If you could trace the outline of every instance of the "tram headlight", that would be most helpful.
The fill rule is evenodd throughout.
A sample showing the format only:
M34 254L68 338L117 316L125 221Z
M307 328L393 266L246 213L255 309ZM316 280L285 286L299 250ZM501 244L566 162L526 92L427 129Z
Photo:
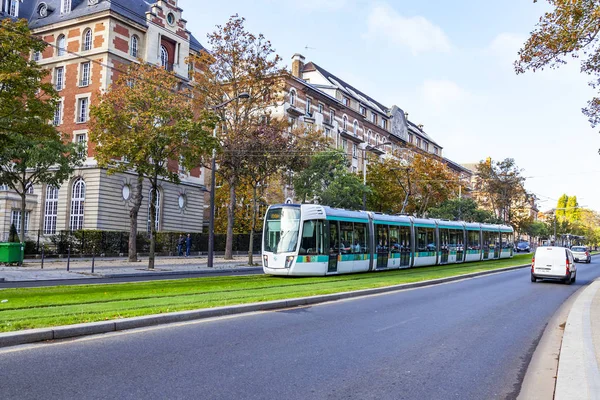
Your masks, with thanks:
M268 269L268 257L267 255L263 255L263 263L264 267L267 267Z
M291 268L294 258L294 256L287 256L285 262L285 268Z

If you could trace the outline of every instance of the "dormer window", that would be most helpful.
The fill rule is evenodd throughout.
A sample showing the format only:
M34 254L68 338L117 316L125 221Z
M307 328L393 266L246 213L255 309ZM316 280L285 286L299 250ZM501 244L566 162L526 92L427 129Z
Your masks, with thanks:
M63 14L67 14L71 12L71 0L61 0L61 8L60 13Z
M350 101L347 97L343 97L343 100L342 101L344 106L349 107L350 103Z
M7 8L7 12L10 16L14 17L18 17L19 7L19 0L6 0Z
M48 16L48 7L46 3L40 3L40 5L38 7L37 12L40 18L44 18Z
M364 116L366 116L366 112L367 112L366 108L364 106L360 105L359 108L360 114Z

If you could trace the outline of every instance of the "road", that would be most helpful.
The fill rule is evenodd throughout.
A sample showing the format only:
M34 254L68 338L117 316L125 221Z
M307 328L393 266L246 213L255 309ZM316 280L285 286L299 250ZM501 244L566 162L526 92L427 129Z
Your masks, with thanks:
M440 285L301 308L251 314L109 334L62 342L17 347L0 351L0 398L13 399L187 398L208 399L514 399L518 393L526 367L548 320L564 301L581 287L600 275L600 258L589 264L578 264L577 283L571 286L552 282L530 283L528 268Z

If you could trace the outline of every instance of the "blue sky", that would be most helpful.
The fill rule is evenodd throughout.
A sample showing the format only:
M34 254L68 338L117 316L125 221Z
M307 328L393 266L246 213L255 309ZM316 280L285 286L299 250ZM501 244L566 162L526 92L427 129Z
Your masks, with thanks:
M594 94L575 61L557 70L515 75L512 64L520 47L548 5L542 1L534 4L532 0L507 0L492 2L478 0L386 1L332 0L265 0L206 2L180 0L179 4L188 23L188 29L205 45L207 33L236 13L246 18L246 28L252 32L265 34L288 67L293 53L299 53L388 106L397 105L408 113L414 123L423 124L428 134L444 147L444 156L460 163L478 162L489 156L496 160L513 157L527 179L526 188L538 196L541 211L553 208L561 194L576 195L580 204L600 211L600 192L594 178L600 173L600 128L592 129L580 110Z

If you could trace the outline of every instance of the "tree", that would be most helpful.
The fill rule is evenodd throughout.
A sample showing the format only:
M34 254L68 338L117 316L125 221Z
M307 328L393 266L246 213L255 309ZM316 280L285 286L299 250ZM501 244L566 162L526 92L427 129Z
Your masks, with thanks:
M593 77L589 84L595 90L600 89L600 44L597 37L600 30L600 2L596 0L548 0L553 10L544 14L519 52L514 65L517 74L523 73L529 70L535 71L546 67L557 68L566 63L568 58L581 59L581 72ZM594 128L600 121L600 97L595 96L588 102L587 107L582 110Z
M566 209L569 198L566 194L564 194L558 199L557 203L557 206L555 215L558 220L562 221L566 219Z
M569 196L567 201L565 213L565 217L569 222L574 223L580 220L580 214L579 205L577 201L577 196Z
M445 165L432 157L416 154L411 161L404 161L393 158L389 158L369 163L367 174L367 182L371 190L368 200L369 208L377 211L391 213L405 213L424 216L430 208L438 206L450 197L455 195L454 189L459 187L452 184L459 181Z
M0 21L0 147L14 134L33 136L55 135L55 129L47 123L52 117L57 104L58 96L51 83L44 80L50 74L48 69L43 68L30 58L30 54L43 51L47 44L31 35L25 19L15 21L10 18L6 18Z
M500 218L504 223L509 224L520 214L530 206L533 199L532 195L527 192L524 187L525 178L521 176L521 171L512 158L506 158L504 161L494 162L490 160L480 162L477 167L476 182L475 189L484 196L479 196L480 200Z
M345 152L337 148L319 152L313 155L307 168L296 173L293 179L294 189L297 197L304 203L313 202L334 207L353 209L360 209L362 205L362 195L367 189L358 175L349 172L350 163Z
M524 227L523 232L527 234L528 236L536 238L545 238L549 237L550 233L550 228L548 224L540 221L534 221Z
M59 133L55 131L53 136L48 135L40 137L31 135L13 134L8 141L0 150L0 181L9 185L21 197L21 216L19 230L22 243L25 239L25 227L26 197L28 188L40 183L58 187L71 175L75 167L81 165L84 157L83 150L85 149L63 139ZM45 124L53 129L51 125Z
M217 159L219 166L218 172L228 185L230 193L227 211L228 217L225 259L232 259L233 236L236 204L236 189L243 175L244 167L248 163L244 149L249 138L259 125L271 123L271 110L279 104L281 96L284 70L278 67L281 58L276 54L269 41L261 34L255 35L247 31L244 26L244 19L234 14L224 26L218 25L216 31L208 35L208 44L211 49L210 53L204 52L187 60L196 68L194 73L195 99L198 109L212 108L218 116L223 129L219 130L219 139L223 151L218 153ZM225 99L236 99L225 107L213 108ZM249 99L240 100L239 96L245 93L250 95Z
M150 210L151 222L156 220L156 203L160 179L176 183L180 182L178 169L169 168L168 160L178 160L188 171L197 167L216 145L211 131L214 126L214 119L206 112L194 110L191 89L181 85L181 81L172 73L153 65L133 63L128 67L127 72L119 76L108 92L102 94L100 103L91 107L90 139L98 144L96 158L100 166L108 168L109 173L131 171L137 175L137 183L134 196L134 203L130 212L129 261L136 261L137 255L135 244L137 229L137 218L142 199L143 180L147 179L151 188ZM150 250L148 269L154 269L154 257L156 224L150 223Z
M471 222L497 224L502 222L490 211L480 209L475 201L470 198L453 198L445 201L438 207L429 208L429 217L435 218Z

